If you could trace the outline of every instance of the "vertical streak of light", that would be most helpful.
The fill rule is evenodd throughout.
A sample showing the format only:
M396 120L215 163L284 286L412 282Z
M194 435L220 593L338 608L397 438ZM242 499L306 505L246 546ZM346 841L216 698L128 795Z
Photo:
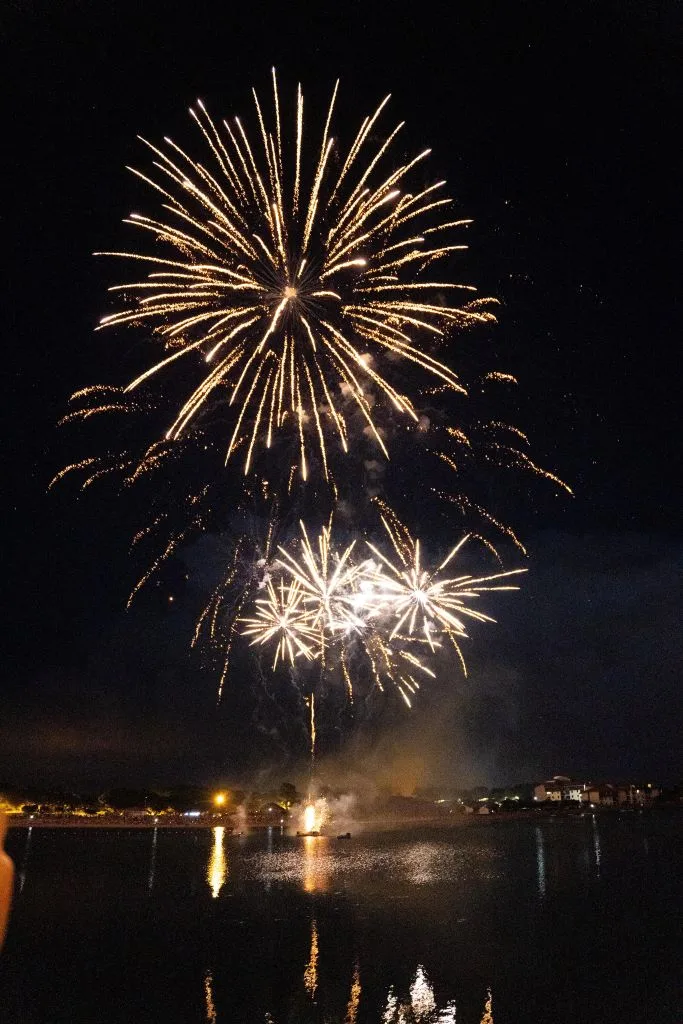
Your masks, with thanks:
M303 125L303 97L300 83L297 86L297 115L295 175L293 199L293 213L295 217L298 211L300 180L301 149Z
M535 829L536 850L537 884L539 896L542 900L546 894L546 873L545 854L542 828L537 825Z
M480 1024L494 1024L494 1021L492 1009L492 994L491 989L488 989L483 1015Z
M157 836L158 830L156 825L153 830L150 858L150 863L147 888L149 893L153 891L155 875L156 858L157 848Z
M433 988L429 979L423 966L419 965L417 969L415 977L410 988L411 1006L416 1019L420 1021L430 1016L435 1011L436 1007Z
M206 1018L206 1024L217 1024L217 1015L213 993L213 979L212 972L207 969L204 979L204 987Z
M224 846L225 826L216 826L212 829L213 835L213 845L207 867L206 880L211 890L212 897L217 898L227 878L228 869Z
M304 986L312 1001L314 1001L317 989L318 981L318 962L319 952L317 922L314 916L311 922L311 940L309 958L304 971Z
M276 73L274 66L272 69L272 76L276 125L277 152L280 174L282 173L282 155L281 128L279 98Z
M312 773L315 757L316 735L315 706L315 693L312 691L310 698L310 743L311 765L311 771Z
M344 1024L356 1024L358 1010L361 994L360 972L358 962L355 963L351 984L349 1000L344 1021Z
M598 878L600 878L601 870L601 850L600 837L595 814L591 816L592 831L593 835L593 849L595 858L596 872Z
M33 826L29 826L27 830L27 836L19 874L19 893L22 893L25 884L27 868L27 864L31 847Z

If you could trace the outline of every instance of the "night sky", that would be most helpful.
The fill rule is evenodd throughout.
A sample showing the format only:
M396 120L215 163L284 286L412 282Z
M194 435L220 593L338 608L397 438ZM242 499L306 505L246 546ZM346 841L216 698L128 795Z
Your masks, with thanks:
M432 146L431 173L445 177L473 224L463 276L503 302L492 346L498 364L521 379L518 424L531 434L534 456L572 484L574 499L536 487L517 526L532 554L523 590L495 610L500 621L469 644L470 677L432 695L412 715L373 735L367 765L414 771L416 781L511 782L554 774L675 779L680 775L681 696L680 575L683 547L676 491L681 327L681 185L680 128L682 7L674 2L374 4L205 4L33 2L17 0L2 13L9 105L3 120L6 182L2 206L5 263L3 316L5 573L7 601L0 700L0 780L110 783L244 777L269 764L284 772L288 755L276 730L267 733L236 692L221 713L215 710L216 679L187 654L195 594L182 588L174 605L150 596L127 614L123 608L137 569L125 552L141 514L110 490L93 488L78 501L72 488L46 494L47 483L68 456L56 424L71 393L82 385L116 379L116 356L141 341L133 332L94 334L112 269L90 255L120 240L122 216L154 204L123 168L145 162L135 135L195 140L186 109L199 95L221 117L249 110L251 85L264 85L274 64L285 87L300 79L309 100L323 105L337 76L341 78L340 107L354 124L391 91L393 118L405 120L412 149ZM251 688L240 672L230 685Z

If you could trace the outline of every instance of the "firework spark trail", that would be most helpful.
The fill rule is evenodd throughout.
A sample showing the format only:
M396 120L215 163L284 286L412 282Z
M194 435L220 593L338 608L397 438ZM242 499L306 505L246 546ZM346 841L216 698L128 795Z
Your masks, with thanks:
M242 429L248 436L244 472L249 473L259 446L271 447L278 432L295 430L299 437L299 472L306 478L314 450L319 452L328 476L330 436L344 452L349 444L334 392L345 388L388 456L365 395L373 385L395 411L417 420L413 405L374 364L386 353L414 365L454 390L464 390L452 370L412 338L417 332L442 341L451 329L494 319L482 300L456 307L442 298L454 289L474 290L471 286L421 278L421 268L466 247L458 244L434 244L431 235L470 223L443 217L452 201L441 197L442 181L415 193L407 191L411 171L429 155L429 149L388 171L392 143L402 124L387 133L378 145L371 133L389 98L363 124L338 171L331 165L332 121L338 84L334 88L317 154L308 171L303 94L297 87L294 141L290 143L273 71L273 133L257 95L253 94L259 130L253 145L240 119L217 125L201 101L190 112L208 150L208 161L200 162L169 138L158 147L142 139L155 159L153 174L132 171L164 200L161 218L134 213L125 221L156 243L151 250L101 253L149 267L146 278L111 288L129 300L117 311L102 318L100 328L124 325L151 326L168 351L127 385L128 394L185 364L184 356L203 359L212 367L173 417L166 437L177 440L203 414L215 393L236 410L236 423L226 458L233 458ZM86 417L118 407L104 404L67 415Z
M241 620L243 636L252 637L251 644L266 644L275 639L276 643L273 667L274 672L279 660L288 660L292 664L301 654L307 660L313 660L319 653L315 645L319 636L319 630L304 607L305 594L296 580L287 586L281 579L278 587L274 586L270 580L267 584L267 597L255 600L255 616Z
M366 542L380 563L379 568L370 576L378 589L372 600L389 604L394 623L389 636L390 641L404 628L410 636L421 631L431 648L434 643L434 636L440 632L448 636L464 667L464 660L456 637L467 638L464 619L468 618L482 622L494 622L490 616L470 606L467 602L487 591L518 590L516 586L496 582L527 571L518 569L475 578L470 575L451 577L442 574L470 537L466 534L435 569L427 569L422 559L419 539L414 540L394 513L391 518L382 513L381 519L398 560L394 563L374 545ZM413 660L413 655L403 654L407 660Z
M52 479L48 485L48 490L50 490L65 476L70 473L81 469L86 468L98 463L99 459L95 457L89 457L68 465L62 468Z
M284 547L279 547L280 556L279 565L301 588L310 613L313 627L333 633L347 628L354 621L349 607L353 600L353 584L363 574L364 564L355 564L350 558L355 546L355 540L341 552L336 551L332 544L332 521L321 529L316 543L310 540L304 522L300 522L301 536L301 557L297 560Z

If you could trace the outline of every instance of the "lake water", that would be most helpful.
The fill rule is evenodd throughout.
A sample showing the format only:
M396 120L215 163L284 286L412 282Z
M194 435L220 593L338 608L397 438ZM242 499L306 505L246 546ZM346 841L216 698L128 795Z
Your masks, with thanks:
M145 830L11 829L8 846L17 866L17 891L7 944L0 960L0 1019L3 1024L257 1024L448 1024L601 1024L681 1024L681 950L679 924L683 883L681 814L615 814L571 820L482 822L459 828L354 835L350 840L292 838L275 831L234 838L222 830Z

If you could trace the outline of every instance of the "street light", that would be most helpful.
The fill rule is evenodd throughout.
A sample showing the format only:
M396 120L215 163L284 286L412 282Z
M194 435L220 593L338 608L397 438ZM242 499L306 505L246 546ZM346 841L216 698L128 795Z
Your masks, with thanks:
M214 803L217 807L221 807L225 805L226 801L226 795L223 791L215 794L213 799Z

